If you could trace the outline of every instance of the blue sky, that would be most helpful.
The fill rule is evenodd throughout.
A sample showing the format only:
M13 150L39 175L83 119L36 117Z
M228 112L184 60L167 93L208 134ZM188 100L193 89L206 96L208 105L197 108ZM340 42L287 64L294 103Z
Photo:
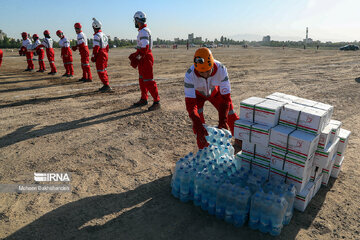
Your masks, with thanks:
M135 39L137 33L133 23L133 15L138 9L147 13L148 23L154 37L164 39L172 39L176 37L187 38L187 33L193 33L198 36L212 40L221 36L253 39L260 40L263 35L271 35L273 39L278 40L290 39L295 40L300 40L305 37L305 28L309 26L309 36L315 40L328 41L347 41L360 40L360 23L359 18L360 0L251 0L247 1L239 0L221 0L173 1L169 0L147 1L138 0L134 1L95 1L91 0L85 1L46 1L0 0L0 28L11 37L19 38L22 31L41 34L45 29L49 29L54 39L56 39L55 30L62 29L68 38L75 38L75 33L73 29L73 23L81 22L88 37L92 36L91 20L94 16L103 23L103 31L112 37Z

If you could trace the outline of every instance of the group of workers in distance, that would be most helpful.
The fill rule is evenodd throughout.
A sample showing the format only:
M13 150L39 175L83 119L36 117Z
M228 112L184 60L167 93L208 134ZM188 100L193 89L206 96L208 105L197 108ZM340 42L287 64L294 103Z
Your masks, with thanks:
M193 130L196 135L197 143L200 150L208 145L206 138L208 134L204 126L205 122L203 111L205 102L208 101L217 109L219 118L218 127L230 130L234 134L234 122L239 119L238 115L235 113L230 94L231 88L227 68L213 57L212 52L207 48L203 47L196 50L194 56L192 65L185 74L184 83L185 101L186 109L193 124ZM160 108L160 99L157 86L153 76L153 68L154 58L152 52L152 44L151 33L146 23L146 16L144 12L139 11L134 14L135 27L138 28L137 44L136 51L129 56L131 66L138 69L141 94L140 100L133 104L134 107L144 106L148 104L148 91L153 98L153 103L147 110L156 110ZM78 81L91 82L92 78L89 62L89 51L85 34L81 30L82 26L79 22L74 25L77 36L77 45L70 48L70 42L67 40L62 31L58 30L56 33L60 39L61 53L66 72L63 76L71 77L74 73L72 62L72 51L79 50L81 57L81 64L83 72L83 78ZM111 90L107 72L108 52L109 50L108 39L101 29L102 25L99 21L94 18L92 25L94 32L92 62L96 63L96 68L99 76L104 86L98 90L104 92ZM45 66L43 60L45 55L43 48L46 48L46 52L51 68L50 74L56 74L56 68L54 62L54 58L53 41L48 30L44 32L45 39L40 43L37 34L32 35L35 42L33 46L26 33L22 33L23 41L23 46L20 52L25 53L28 63L28 68L24 71L32 71L34 67L32 60L32 56L33 52L29 49L36 51L39 57L39 64L40 68L38 72L45 72Z

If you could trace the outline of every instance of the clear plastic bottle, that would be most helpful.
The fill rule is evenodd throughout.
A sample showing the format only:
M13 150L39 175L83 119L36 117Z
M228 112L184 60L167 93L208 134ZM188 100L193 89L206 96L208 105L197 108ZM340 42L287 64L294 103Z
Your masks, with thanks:
M255 230L259 229L262 205L263 198L264 192L261 190L257 192L251 197L250 213L249 220L249 226L250 228Z
M293 215L294 203L294 202L296 195L296 189L294 185L293 184L289 185L287 191L286 190L284 196L287 202L288 202L288 206L286 210L283 224L285 225L289 224Z
M208 203L208 213L212 215L215 215L216 207L216 200L217 192L221 183L219 178L215 176L214 175L212 183L210 187Z
M274 196L272 192L267 193L269 194L265 194L265 196L261 205L261 210L260 221L259 230L264 233L266 233L270 231L271 224L270 219L271 219L272 209L271 209L273 202L273 198Z
M179 177L180 177L180 200L183 202L188 202L190 199L190 174L186 169L183 175L182 173Z
M227 181L221 185L217 192L216 203L216 209L215 213L216 217L220 219L224 219L225 215L226 201L226 195L229 187L229 183Z
M208 204L210 193L209 189L210 191L211 181L210 176L206 176L206 177L203 182L201 192L201 208L205 211L207 211L208 207Z
M236 204L236 196L237 194L236 189L237 188L233 187L229 189L226 194L226 199L225 216L225 221L229 223L234 223L234 219L233 216L235 212L236 207L235 202Z
M175 175L172 188L172 195L177 198L180 198L180 183L182 176L184 172L184 167L182 166L173 174Z
M272 236L276 236L280 235L283 225L283 221L288 204L282 194L280 194L279 197L275 198L275 200L271 208L271 220L270 218L271 224L271 228L270 233Z
M199 206L201 205L201 187L203 179L203 175L204 176L202 172L198 172L194 181L194 197L193 199L194 205Z
M244 191L246 190L241 190L239 195L236 199L236 206L234 216L234 224L236 227L240 227L244 225L248 217L249 209L249 202L250 192Z

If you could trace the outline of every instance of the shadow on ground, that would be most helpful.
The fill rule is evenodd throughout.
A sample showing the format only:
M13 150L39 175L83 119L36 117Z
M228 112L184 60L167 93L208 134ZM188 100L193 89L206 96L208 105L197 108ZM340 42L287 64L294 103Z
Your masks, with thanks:
M274 239L270 235L255 231L246 226L237 228L208 214L190 203L183 203L173 197L170 193L170 186L171 176L167 176L149 183L141 185L133 190L122 193L88 197L64 205L42 216L11 235L6 239L127 239L212 239ZM283 228L282 234L275 239L295 239L300 230L309 228L321 207L325 199L327 191L332 187L335 179L332 179L328 187L322 188L303 214L296 211L290 225Z
M117 110L80 119L67 122L60 123L43 127L43 128L35 130L31 130L37 125L30 125L21 127L17 129L13 132L6 135L0 138L0 148L6 147L22 141L51 134L80 128L97 124L113 121L128 117L145 113L148 110L142 110L140 109L134 112L131 112L120 115L116 115L122 112L125 112L134 108L129 106L128 108Z

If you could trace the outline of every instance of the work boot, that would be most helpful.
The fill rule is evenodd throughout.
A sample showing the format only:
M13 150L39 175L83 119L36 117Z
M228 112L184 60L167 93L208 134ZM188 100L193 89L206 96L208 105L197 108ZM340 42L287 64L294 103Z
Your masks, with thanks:
M68 77L68 74L66 73L61 76L63 77Z
M52 75L54 75L58 73L56 72L50 72L47 74Z
M69 74L68 73L67 77L73 77L73 75Z
M83 82L87 79L82 78L77 81L82 82Z
M92 82L92 79L84 79L83 82Z
M44 72L44 70L39 70L36 72Z
M153 102L152 107L151 105L148 109L148 111L152 111L157 110L161 108L160 103L158 100L157 102Z
M112 90L112 88L108 85L104 85L103 87L98 90L101 92L108 92Z
M140 99L139 101L133 104L134 107L138 107L147 105L148 103L148 101L144 99Z

